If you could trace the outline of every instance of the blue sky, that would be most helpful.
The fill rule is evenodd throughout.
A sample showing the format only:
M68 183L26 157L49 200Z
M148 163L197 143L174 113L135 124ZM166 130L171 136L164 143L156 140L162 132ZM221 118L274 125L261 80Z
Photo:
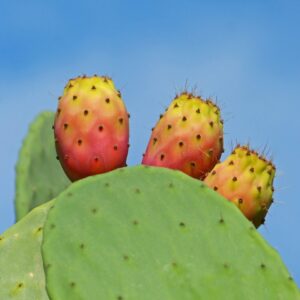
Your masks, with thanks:
M266 145L278 169L275 184L275 203L268 214L266 226L259 230L263 235L280 253L296 281L300 286L300 242L299 238L300 220L300 203L297 195L299 184L299 153L298 146L300 141L299 94L300 70L300 3L296 1L140 1L42 1L3 1L0 5L0 122L2 137L0 152L0 182L2 194L0 204L0 233L13 224L14 168L21 143L26 133L29 123L40 112L47 109L55 110L58 97L68 79L81 74L106 74L111 76L121 91L131 116L131 146L128 163L134 165L139 163L149 137L151 128L177 91L182 90L187 82L191 88L196 86L198 93L205 97L212 96L220 105L225 122L225 157L237 141L241 143L250 142L255 149L262 150Z

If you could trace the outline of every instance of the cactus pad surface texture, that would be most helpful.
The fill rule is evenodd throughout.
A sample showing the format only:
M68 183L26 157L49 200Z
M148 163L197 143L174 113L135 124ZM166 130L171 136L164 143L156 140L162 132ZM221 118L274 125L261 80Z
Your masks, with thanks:
M54 113L50 112L42 112L32 123L28 133L23 143L16 169L16 189L15 204L16 220L19 220L35 207L43 203L52 199L69 185L70 181L66 176L59 163L56 159L56 155L52 129L52 127L54 120Z
M119 169L109 173L86 178L75 183L57 197L54 207L49 212L44 228L42 251L45 269L47 291L50 298L55 300L68 299L103 299L107 300L200 299L264 299L300 300L298 289L277 252L267 244L251 223L244 217L237 207L198 180L192 178L178 171L155 167L138 166Z
M53 200L33 210L24 218L14 225L0 236L0 299L6 300L10 299L17 300L45 300L49 299L45 288L45 280L43 264L41 253L41 246L43 231L43 226L49 209L53 204Z

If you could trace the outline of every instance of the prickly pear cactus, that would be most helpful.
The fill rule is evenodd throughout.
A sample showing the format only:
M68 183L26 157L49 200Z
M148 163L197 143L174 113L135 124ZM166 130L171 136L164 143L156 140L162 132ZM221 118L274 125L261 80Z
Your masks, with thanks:
M88 178L77 182L57 197L54 207L50 211L45 224L42 251L46 275L47 291L51 299L104 299L108 300L161 299L250 299L300 299L298 289L276 251L267 244L253 226L241 213L237 207L200 182L180 172L161 168L140 166L120 169L109 173Z
M9 299L27 300L31 299L41 300L45 300L49 299L45 289L45 279L42 258L40 250L43 232L43 227L48 210L54 203L51 201L33 210L24 218L0 236L0 299L6 300Z
M31 125L27 136L24 141L16 168L16 189L15 204L16 220L20 219L35 207L43 203L52 199L69 185L69 181L56 158L55 147L53 137L52 127L54 120L54 113L50 112L43 112L35 119Z

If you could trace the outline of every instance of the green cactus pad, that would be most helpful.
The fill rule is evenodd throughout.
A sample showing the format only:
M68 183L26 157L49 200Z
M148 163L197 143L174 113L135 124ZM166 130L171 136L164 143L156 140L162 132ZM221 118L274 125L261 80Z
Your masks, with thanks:
M31 125L27 136L24 141L16 168L16 189L15 204L16 220L20 219L35 207L43 203L52 199L69 185L69 180L65 175L59 163L56 159L56 155L52 127L54 119L54 113L50 112L43 112L37 117Z
M298 289L276 251L272 249L236 207L200 182L179 172L161 168L139 166L121 169L109 173L88 178L75 183L58 196L54 207L49 213L45 224L42 253L46 270L46 285L49 297L54 300L69 299L105 300L202 299L273 299L300 299Z
M45 285L45 279L41 251L41 246L43 231L43 226L49 209L54 203L51 201L33 210L25 217L5 232L0 237L0 299L6 300L11 299L22 300L45 300L49 299L46 292Z

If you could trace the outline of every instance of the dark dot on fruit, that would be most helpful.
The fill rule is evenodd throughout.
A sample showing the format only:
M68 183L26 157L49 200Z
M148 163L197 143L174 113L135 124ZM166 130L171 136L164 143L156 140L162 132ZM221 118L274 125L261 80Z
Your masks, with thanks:
M106 103L109 103L110 101L109 97L108 99L107 97L105 100Z
M54 229L56 227L55 224L51 224L50 227L52 229Z
M62 97L60 96L59 95L58 100L61 100Z
M211 156L213 153L213 149L209 149L208 151L208 155Z
M172 127L173 126L169 124L167 127L167 128L169 131Z
M119 118L119 123L122 124L123 124L123 118Z
M39 227L37 230L37 232L41 232L42 231L42 227Z
M261 266L260 264L261 269L265 269L266 267L266 265L262 263Z
M173 188L174 187L173 183L169 183L168 187L169 185L169 188Z
M121 93L119 89L117 94L120 99L122 95L121 94Z
M251 154L249 150L246 154L246 156L250 156Z
M214 122L212 121L210 121L209 124L212 128L214 126Z
M254 168L252 166L249 171L253 173L254 172Z
M74 282L70 282L70 287L74 288L76 285L76 283Z
M81 250L82 249L86 248L85 247L85 246L82 242L80 245Z
M163 117L162 113L161 115L160 113L159 119L162 119Z
M199 107L196 111L197 115L198 114L200 113L200 109Z
M105 183L105 187L109 187L111 185L109 183Z
M94 159L95 162L98 162L99 160L98 156L97 158L96 156Z
M53 131L55 127L54 126L53 124L52 127Z
M79 146L82 144L82 140L80 138L77 142Z
M140 194L140 189L136 188L135 191L136 194Z
M68 87L68 88L72 88L74 86L70 83Z
M219 187L215 186L212 188L216 191L219 189L217 188Z
M288 280L293 281L293 279L290 275L288 278Z
M94 214L98 213L97 212L97 208L94 208L90 211Z
M219 220L220 225L221 224L224 224L224 220L222 216Z
M103 126L101 124L98 128L99 131L103 131Z
M123 255L123 258L126 262L129 258L128 255Z
M242 204L243 203L243 199L241 198L238 199L239 204Z
M201 135L199 134L197 134L196 137L197 140L200 140L201 139Z
M260 186L257 187L258 192L261 192L262 187Z
M174 108L178 108L179 107L177 103L175 103L173 107Z
M216 173L216 171L214 169L211 174L211 175L215 175Z
M232 159L229 163L229 165L234 165L234 161Z
M154 127L152 127L151 130L152 132L154 129Z
M66 130L68 128L68 124L66 123L64 123L64 129Z
M181 227L185 227L186 226L184 222L180 222L179 225Z
M133 225L138 225L138 221L137 220L133 220L132 224L133 222Z
M93 85L91 88L92 90L96 90L96 86Z
M177 268L177 266L178 266L176 262L172 262L172 266L173 268Z
M75 101L78 97L76 96L78 95L73 95L72 99Z
M117 300L123 300L125 299L121 296L119 296L118 295Z
M229 267L230 266L226 263L223 264L223 265L225 269L228 269Z
M161 161L164 160L165 156L166 155L162 154L161 153L160 158Z
M114 150L117 151L118 150L118 146L116 145L114 145Z
M232 179L232 181L236 182L237 181L237 177L234 176Z
M60 157L56 156L56 159L59 160L59 158Z
M25 285L23 283L18 283L18 288L21 288Z
M87 111L89 110L84 110L84 115L87 116L89 112Z
M157 138L153 138L153 145L155 145L157 141Z
M184 116L182 118L183 123L184 122L188 119Z
M185 144L182 142L183 141L179 142L179 147L181 147Z
M190 163L191 167L195 167L196 166L195 162L192 162Z

